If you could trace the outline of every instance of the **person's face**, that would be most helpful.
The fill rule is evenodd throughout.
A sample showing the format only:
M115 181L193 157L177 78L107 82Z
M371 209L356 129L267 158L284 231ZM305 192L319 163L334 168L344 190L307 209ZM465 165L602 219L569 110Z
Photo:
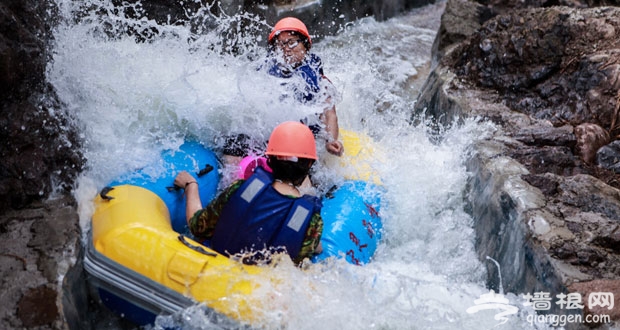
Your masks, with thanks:
M276 38L275 44L277 52L282 54L282 56L286 64L294 66L302 62L307 52L307 50L302 42L300 37L287 31L283 31Z

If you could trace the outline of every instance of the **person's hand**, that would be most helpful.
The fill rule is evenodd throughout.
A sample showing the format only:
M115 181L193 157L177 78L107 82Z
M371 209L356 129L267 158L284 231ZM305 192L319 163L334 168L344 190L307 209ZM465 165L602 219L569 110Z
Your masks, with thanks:
M198 184L195 178L191 174L186 171L182 171L175 176L174 185L184 189L184 193L183 194L186 199L186 206L185 210L186 214L186 220L188 223L188 225L191 218L198 210L202 209L202 205L199 194ZM196 187L191 189L190 187Z
M182 171L175 177L174 184L174 185L179 187L185 189L188 183L194 182L195 184L196 180L191 174L190 174L186 171Z
M326 142L326 150L330 153L337 156L341 156L344 152L344 148L341 142L336 140L337 141L332 141Z
M314 252L317 254L319 254L323 252L322 242L320 240L319 243L316 248Z

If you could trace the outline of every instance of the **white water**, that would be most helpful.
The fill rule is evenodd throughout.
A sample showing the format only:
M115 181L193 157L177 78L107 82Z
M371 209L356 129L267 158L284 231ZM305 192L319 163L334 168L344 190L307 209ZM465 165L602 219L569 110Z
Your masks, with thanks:
M424 126L412 127L406 123L430 61L430 51L443 5L439 3L381 23L369 18L350 25L340 34L316 43L313 50L322 57L326 73L342 94L337 107L341 127L370 134L385 151L385 156L375 164L387 188L382 207L384 238L373 262L361 268L338 262L303 272L291 266L281 266L280 275L283 283L278 292L264 292L272 298L272 304L264 306L265 320L257 327L291 329L515 329L530 328L523 316L512 315L505 325L493 318L497 311L465 312L486 291L484 266L476 257L471 217L464 212L462 195L469 175L462 164L473 141L485 137L494 127L471 122L445 132L441 144L430 143ZM207 144L215 144L220 134L239 130L250 125L265 135L280 121L300 117L288 106L279 104L270 97L273 85L247 67L265 51L258 46L245 49L247 56L222 55L219 51L219 37L214 32L187 43L190 32L182 28L157 27L166 34L149 43L135 43L132 38L108 39L102 35L103 25L93 16L79 24L64 23L57 32L55 54L48 71L48 78L77 119L86 143L83 150L88 160L88 168L80 179L76 195L79 202L81 225L87 229L92 211L91 199L106 183L121 173L151 163L163 149L178 147L186 136L196 137ZM160 317L155 329L182 322L184 329L217 329L192 308L175 317ZM75 4L67 0L57 0L67 18ZM113 17L107 21L114 27L137 23ZM523 309L514 295L509 295L513 304ZM220 21L221 25L239 18L232 16ZM140 22L140 26L154 26L154 22Z

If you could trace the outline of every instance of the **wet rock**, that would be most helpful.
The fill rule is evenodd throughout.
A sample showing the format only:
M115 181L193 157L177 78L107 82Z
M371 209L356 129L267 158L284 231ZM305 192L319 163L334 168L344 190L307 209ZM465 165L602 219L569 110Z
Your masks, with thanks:
M0 286L3 302L0 306L0 328L7 329L36 326L40 329L65 329L67 323L79 323L74 320L67 320L64 309L70 308L84 312L84 304L75 306L69 303L63 306L57 305L59 300L78 301L78 298L66 298L63 287L76 284L61 282L65 274L75 267L73 263L79 250L79 235L78 220L75 201L70 196L31 204L25 209L7 211L0 215ZM54 292L54 298L50 300L46 298L51 296L50 290Z
M63 111L52 88L45 80L45 70L49 57L47 48L54 22L55 2L48 1L3 1L0 5L0 105L3 115L0 119L0 155L0 200L6 201L0 205L0 212L9 208L21 208L33 201L46 198L55 188L55 182L60 182L61 189L69 190L83 163L78 136L69 115Z
M598 150L596 155L598 164L602 167L613 171L616 173L620 174L620 141L616 140L604 146Z
M541 125L535 126L534 125L521 128L514 134L515 139L528 145L564 146L573 147L576 143L574 128L570 125L566 125L558 127L554 127L549 122L545 122Z
M540 175L527 174L522 176L523 179L531 185L541 190L542 193L546 196L553 196L558 194L559 190L559 183L556 181Z
M581 159L587 164L593 164L596 159L596 155L599 148L609 143L610 138L608 132L598 125L589 123L584 123L576 126L574 130L577 142L576 146L576 150Z
M0 215L0 284L2 303L0 307L0 328L7 329L34 327L41 329L62 329L63 323L60 310L56 303L61 290L57 279L70 265L70 259L75 253L78 234L75 205L62 198L49 200L50 193L57 188L60 193L68 193L73 182L83 163L76 131L68 114L63 111L53 89L45 80L45 70L49 57L47 48L55 18L55 3L51 1L11 1L0 2L0 106L3 114L0 120L0 156L2 160L0 165ZM37 251L27 245L32 241L39 241ZM64 233L62 237L48 242L56 233ZM30 231L34 227L45 227L44 231ZM56 214L56 206L62 206L62 211Z
M58 309L56 305L57 294L55 290L46 286L40 286L29 290L28 290L20 300L18 304L17 315L24 327L31 327L49 325L58 318Z
M528 12L526 16L521 13L506 14L486 22L479 32L444 59L447 65L453 66L457 73L480 87L491 88L501 93L510 108L530 115L538 119L548 120L556 126L569 123L575 126L584 123L592 123L608 129L614 115L616 92L607 82L618 80L616 71L609 69L620 62L620 57L612 55L620 49L620 41L611 34L600 32L618 30L620 25L614 18L615 11L606 9L587 10L587 14L573 10L562 10L556 7ZM478 45L486 43L491 51L485 51ZM593 45L591 40L597 40Z
M511 152L510 156L527 166L533 174L547 173L553 173L563 175L571 175L575 173L575 157L572 152L570 147L562 146L541 146L537 148L518 148Z
M441 19L441 24L434 42L432 52L432 67L436 66L438 62L450 48L462 41L477 31L485 21L496 15L490 8L481 4L471 1L453 1L445 9Z

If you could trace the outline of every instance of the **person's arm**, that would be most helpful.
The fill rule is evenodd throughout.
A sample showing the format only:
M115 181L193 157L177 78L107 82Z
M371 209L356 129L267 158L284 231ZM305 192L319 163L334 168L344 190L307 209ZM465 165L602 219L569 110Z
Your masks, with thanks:
M335 104L332 97L335 96L335 88L330 80L324 75L322 65L319 69L319 71L322 83L322 88L325 93L326 97L325 101L327 106L324 110L321 116L325 129L328 134L326 145L326 150L330 153L339 156L343 155L344 149L343 145L339 140L339 127Z
M325 125L325 129L329 136L326 142L326 150L332 154L339 156L341 156L344 150L342 143L338 140L339 136L339 131L338 118L336 112L335 106L333 106L324 111L322 118Z
M174 184L184 189L184 193L186 198L186 220L189 225L189 221L194 214L198 211L202 209L202 204L200 199L199 190L198 184L196 179L192 175L185 171L181 171L175 178Z
M323 221L320 213L314 213L307 228L305 236L303 241L302 246L297 258L293 261L297 264L299 264L306 258L310 258L313 256L322 252L321 238L323 230Z

